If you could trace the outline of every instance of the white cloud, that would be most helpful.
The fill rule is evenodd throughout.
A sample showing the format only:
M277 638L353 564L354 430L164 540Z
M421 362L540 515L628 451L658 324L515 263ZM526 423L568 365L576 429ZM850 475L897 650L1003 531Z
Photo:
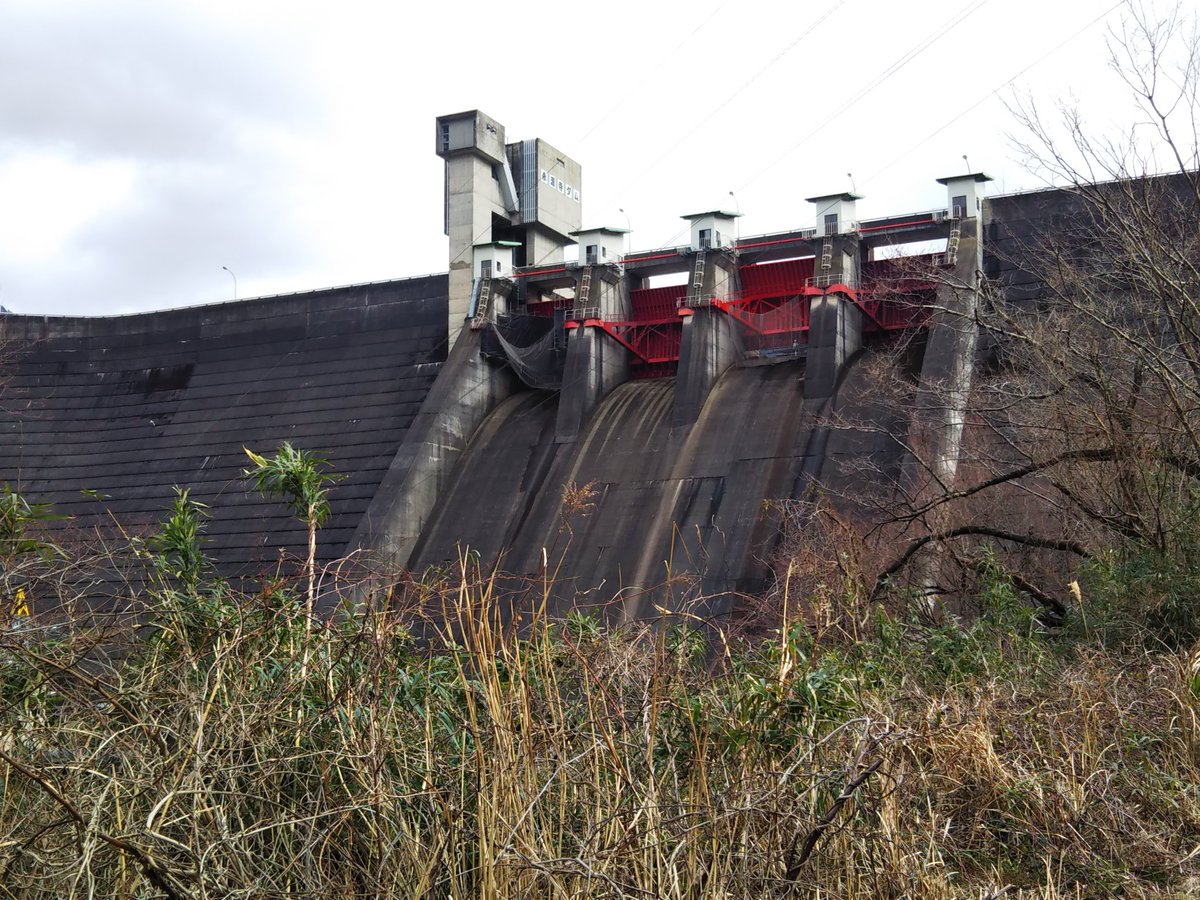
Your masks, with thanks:
M847 186L847 172L855 173L865 216L931 207L945 200L934 178L957 170L963 153L1010 189L1021 186L1003 137L1011 122L991 91L1034 62L1023 83L1075 84L1094 92L1103 71L1101 27L1067 40L1111 3L1095 0L1057 7L1029 0L984 3L941 39L919 48L946 21L966 8L923 0L900 6L867 0L832 0L822 8L763 0L639 3L616 0L601 9L535 0L510 8L476 0L420 6L353 0L334 5L308 0L8 0L0 36L0 303L25 312L108 312L228 299L227 265L237 273L242 296L430 272L446 266L440 162L433 153L433 120L438 114L479 107L507 125L509 140L541 136L583 164L584 224L632 224L636 248L668 243L680 234L680 214L737 191L743 235L808 224L813 213L802 197ZM872 87L875 76L916 48L914 58ZM852 108L830 118L862 89L870 88Z
M62 246L69 244L83 228L112 214L130 196L135 178L135 167L127 161L80 162L67 157L31 153L8 158L0 169L0 202L9 208L23 211L21 215L0 216L0 261L28 265L47 265Z

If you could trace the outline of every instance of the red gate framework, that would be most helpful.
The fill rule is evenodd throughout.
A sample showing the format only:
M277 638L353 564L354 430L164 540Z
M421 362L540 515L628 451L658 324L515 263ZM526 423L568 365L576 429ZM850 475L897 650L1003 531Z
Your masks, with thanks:
M856 304L864 314L864 333L901 331L925 325L936 288L936 270L929 256L868 262L859 285L834 284L820 285L814 275L813 257L739 266L740 291L727 296L709 298L705 303L740 322L745 349L759 352L801 347L807 343L812 297L837 292ZM624 321L589 319L577 324L599 327L632 353L635 378L672 377L678 368L683 318L689 313L686 284L666 287L636 289L630 292L631 317Z

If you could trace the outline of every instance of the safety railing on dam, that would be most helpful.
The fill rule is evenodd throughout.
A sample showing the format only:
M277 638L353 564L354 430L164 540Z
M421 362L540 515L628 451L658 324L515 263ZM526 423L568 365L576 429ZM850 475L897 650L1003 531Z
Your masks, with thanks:
M597 326L629 351L632 374L637 378L671 376L678 364L684 319L693 308L714 308L739 322L743 342L750 351L805 344L810 326L812 297L834 292L845 297L862 311L864 333L890 332L921 327L927 322L939 272L952 258L946 253L864 261L857 276L817 267L817 256L831 240L812 228L742 237L731 250L739 263L736 280L716 291L692 290L685 284L631 289L627 316L603 318L602 309L591 297L575 297L574 277L581 265L575 262L519 269L514 276L527 284L536 297L522 306L524 314L564 319L570 328ZM906 233L935 227L952 231L954 220L944 208L843 224L840 233L879 236L892 232ZM631 253L621 261L622 272L645 270L687 271L696 251L689 245L681 245Z

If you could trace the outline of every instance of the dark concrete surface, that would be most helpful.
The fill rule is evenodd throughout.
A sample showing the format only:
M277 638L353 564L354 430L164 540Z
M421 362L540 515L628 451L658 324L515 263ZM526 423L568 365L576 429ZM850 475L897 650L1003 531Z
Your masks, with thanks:
M250 491L240 473L248 463L242 447L269 454L284 440L325 456L344 480L331 490L332 515L320 538L321 560L339 558L445 358L446 275L426 277L109 319L4 315L3 415L0 419L0 479L35 501L50 503L70 520L51 524L60 539L112 528L114 520L135 534L160 521L178 484L211 508L206 548L227 576L274 567L280 552L301 553L304 534L279 501L267 501ZM82 491L97 491L104 501L89 499Z
M54 526L61 535L111 527L109 514L130 530L145 530L164 514L177 484L211 507L209 551L228 575L272 569L281 551L301 553L304 533L282 505L251 493L242 477L244 445L268 453L284 440L324 454L346 478L332 492L333 516L320 537L322 561L360 548L418 570L454 561L466 547L518 577L540 575L544 560L559 573L553 608L594 605L614 619L653 616L656 602L674 606L698 602L702 612L723 613L735 606L737 592L762 588L780 517L767 501L832 496L842 503L869 505L900 481L913 398L882 390L874 342L860 350L858 312L848 301L830 301L814 311L808 358L744 366L734 363L735 336L712 310L697 310L684 345L679 378L629 381L628 359L593 328L574 336L562 394L522 388L509 369L480 357L478 334L464 329L448 359L446 351L446 274L213 306L106 319L5 316L4 410L0 425L0 479L73 518ZM1034 296L1039 288L1020 263L1029 243L1075 218L1079 202L1066 191L990 198L985 205L983 269L1019 299ZM906 357L910 376L965 371L956 361L972 342L916 341ZM589 486L584 510L564 502L564 490ZM83 495L86 489L106 496L102 504Z
M768 576L767 561L777 538L777 515L764 500L789 497L808 462L824 484L849 496L866 471L884 473L883 490L900 463L900 445L877 427L897 424L894 411L873 407L870 376L847 377L837 397L821 402L819 411L842 415L836 427L820 424L804 397L804 361L795 360L750 368L730 367L716 382L692 426L672 427L677 385L669 379L628 382L612 390L576 442L553 443L558 397L550 393L524 392L507 399L488 417L471 443L410 561L414 569L455 564L460 553L469 551L515 575L539 578L544 558L559 573L553 601L558 612L577 606L598 608L611 620L654 617L657 605L696 608L704 615L725 613L736 605L736 592L761 590ZM576 510L563 502L564 488L590 486L588 509Z

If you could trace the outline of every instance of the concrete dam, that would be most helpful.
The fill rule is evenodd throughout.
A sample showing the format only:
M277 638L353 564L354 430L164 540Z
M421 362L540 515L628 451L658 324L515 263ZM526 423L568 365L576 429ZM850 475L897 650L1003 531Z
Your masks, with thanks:
M327 566L349 555L383 569L419 571L452 563L467 550L517 577L557 568L556 611L587 605L624 620L654 615L656 606L703 602L707 614L735 612L738 596L763 589L786 502L828 495L844 505L884 496L905 478L914 421L951 478L976 351L974 312L982 276L1019 284L1019 267L991 251L1062 203L1039 195L984 198L982 172L944 178L948 203L940 209L871 220L858 219L854 193L812 197L816 226L756 237L736 237L736 213L715 209L687 216L692 239L682 246L628 254L621 228L580 229L579 167L541 139L506 143L502 125L475 110L437 120L437 152L446 159L449 273L119 318L6 316L6 419L0 433L0 479L70 518L48 524L61 540L96 541L114 521L133 534L160 521L178 484L211 509L206 550L229 578L267 573L303 549L303 528L282 507L251 492L241 475L245 446L267 453L284 440L322 454L345 479L331 492L332 516L321 536L320 561ZM896 259L889 248L934 241L937 251Z

